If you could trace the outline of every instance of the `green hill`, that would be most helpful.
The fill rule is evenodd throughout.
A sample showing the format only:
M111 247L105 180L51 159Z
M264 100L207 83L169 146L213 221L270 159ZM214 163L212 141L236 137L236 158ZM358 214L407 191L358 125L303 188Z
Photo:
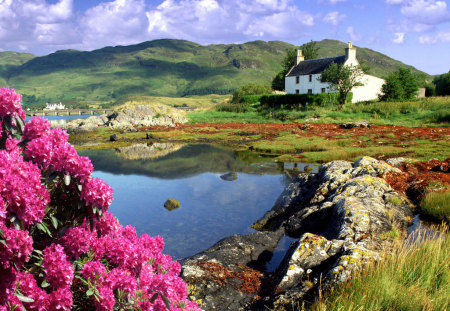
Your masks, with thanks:
M269 85L273 77L281 68L280 62L285 55L285 50L295 46L279 41L255 41L242 44L224 44L203 46L189 41L164 39L145 42L135 45L127 46L107 47L92 51L63 50L41 57L35 57L30 54L7 52L0 53L0 86L8 85L17 89L24 95L24 103L28 105L42 104L48 101L62 101L66 104L79 105L86 102L113 103L116 99L134 95L180 96L210 94L228 94L244 84L257 83ZM372 74L383 77L400 67L405 65L382 54L368 49L358 49L357 56L372 68ZM340 41L324 40L319 42L319 57L343 54L346 45ZM431 79L427 74L415 70L422 80Z

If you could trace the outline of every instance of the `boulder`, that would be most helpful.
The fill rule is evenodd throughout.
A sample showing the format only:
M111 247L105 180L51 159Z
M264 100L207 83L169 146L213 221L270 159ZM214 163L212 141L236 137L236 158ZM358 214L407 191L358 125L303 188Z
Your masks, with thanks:
M360 121L356 122L346 123L340 125L341 128L347 129L351 129L356 127L367 128L371 126L369 121Z
M164 208L168 210L169 211L173 211L171 210L178 209L180 206L180 202L174 199L170 198L164 203Z

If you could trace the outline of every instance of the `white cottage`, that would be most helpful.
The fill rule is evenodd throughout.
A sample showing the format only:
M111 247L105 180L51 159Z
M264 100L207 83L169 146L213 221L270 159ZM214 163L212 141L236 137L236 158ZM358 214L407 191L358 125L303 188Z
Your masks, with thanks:
M309 60L305 60L301 50L299 49L296 57L295 64L287 74L285 78L285 92L293 94L310 94L327 93L332 92L329 83L322 83L320 80L322 72L333 62L339 65L348 65L354 66L359 65L356 55L356 50L350 41L348 46L345 50L345 55L323 58ZM353 88L353 102L357 102L369 100L377 99L385 80L370 75L364 74L360 81L365 85Z

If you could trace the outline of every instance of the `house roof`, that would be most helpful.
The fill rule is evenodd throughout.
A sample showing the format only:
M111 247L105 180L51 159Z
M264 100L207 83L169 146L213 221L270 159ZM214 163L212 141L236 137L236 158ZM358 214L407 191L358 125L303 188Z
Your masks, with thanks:
M333 62L339 65L345 63L346 59L345 55L338 56L308 60L301 61L298 65L294 66L287 75L288 77L293 76L305 75L314 74L318 74L322 72Z

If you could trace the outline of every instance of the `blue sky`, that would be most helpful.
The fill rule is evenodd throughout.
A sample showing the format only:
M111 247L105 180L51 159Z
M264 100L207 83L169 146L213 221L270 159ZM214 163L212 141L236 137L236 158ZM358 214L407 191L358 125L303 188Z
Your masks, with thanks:
M355 45L373 49L431 74L441 74L450 71L450 9L448 1L437 0L249 0L116 0L0 0L0 50L8 50L33 53L37 55L43 55L62 49L92 50L106 46L127 45L153 39L166 38L184 39L203 44L228 43L240 43L255 40L280 40L299 45L310 40L335 39L346 42L353 41Z

